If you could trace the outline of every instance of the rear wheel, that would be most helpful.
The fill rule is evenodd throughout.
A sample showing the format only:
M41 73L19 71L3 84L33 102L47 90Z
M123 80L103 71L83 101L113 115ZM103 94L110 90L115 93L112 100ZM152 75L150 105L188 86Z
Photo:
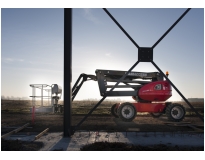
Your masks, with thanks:
M111 113L114 117L119 118L118 114L117 113L117 109L116 105L118 104L114 104L111 108Z
M180 104L174 103L169 105L168 105L166 109L166 114L169 120L176 122L179 122L183 120L185 115L185 108Z
M121 118L123 121L128 122L132 121L135 117L136 115L136 109L134 105L130 103L126 102L127 103L122 103L119 107L117 111L119 118Z
M154 118L158 118L164 113L150 113L150 115Z
M63 113L63 105L60 105L60 113Z

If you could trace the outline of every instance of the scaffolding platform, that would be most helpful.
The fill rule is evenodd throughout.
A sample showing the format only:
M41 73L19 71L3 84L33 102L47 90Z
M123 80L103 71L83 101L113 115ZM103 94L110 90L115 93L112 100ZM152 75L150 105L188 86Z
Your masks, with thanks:
M32 106L29 111L33 113L33 107L35 107L35 112L61 112L62 114L63 110L63 105L58 104L58 101L61 97L62 92L62 88L57 84L47 85L49 84L30 84L30 87L32 87L32 96L30 96L32 99ZM38 89L40 91L40 95L39 96L39 92L37 96L36 90ZM37 99L40 99L40 103L39 105L39 101L37 105Z

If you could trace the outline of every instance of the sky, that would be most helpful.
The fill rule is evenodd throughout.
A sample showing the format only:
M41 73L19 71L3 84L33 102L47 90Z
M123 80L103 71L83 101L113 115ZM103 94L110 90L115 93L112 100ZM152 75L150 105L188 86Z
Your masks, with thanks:
M32 90L29 84L59 84L63 89L63 57L64 51L63 47L64 39L64 10L61 8L9 8L1 8L1 96L28 97L32 95ZM133 44L101 8L74 8L72 11L72 74L72 87L81 73L94 74L96 69L117 70L127 71L138 59L138 50ZM204 98L204 8L192 8L186 15L158 45L154 48L153 61L160 67L163 72L169 71L169 78L186 98ZM151 47L184 12L187 8L108 8L108 10L128 33L140 47ZM97 82L93 81L87 81L83 86L76 97L76 100L97 99L101 98ZM140 62L133 71L146 72L154 72L158 70L150 63ZM178 93L173 88L172 97L168 100L173 101L177 101L182 99ZM113 99L132 100L132 97L114 97L106 99Z

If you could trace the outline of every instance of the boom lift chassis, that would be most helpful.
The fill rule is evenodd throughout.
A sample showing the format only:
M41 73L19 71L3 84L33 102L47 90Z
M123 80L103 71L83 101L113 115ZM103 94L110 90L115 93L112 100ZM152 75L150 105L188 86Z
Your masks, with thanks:
M125 79L121 81L124 85L118 85L114 88L122 89L120 88L126 89L130 89L132 90L114 91L107 91L107 89L111 88L115 85L108 85L108 82L118 82L118 79L126 73L126 71L101 70L100 70L96 70L96 75L91 75L81 74L79 77L72 90L72 100L74 99L80 89L82 85L85 81L90 80L98 81L99 88L101 96L132 96L138 103L120 103L114 104L111 108L111 112L115 117L120 118L124 121L128 122L133 120L135 117L137 112L149 112L154 117L159 117L162 113L166 113L169 119L173 121L182 121L185 115L185 110L183 106L179 104L164 103L164 101L170 97L171 97L172 93L170 84L166 81L163 80L163 76L158 72L131 72L127 75ZM81 82L78 81L82 78ZM152 103L153 100L156 103ZM158 103L162 101L163 103Z
M176 87L169 79L167 75L165 75L153 60L153 50L157 45L173 28L189 11L190 9L189 7L177 20L160 38L152 47L140 47L130 36L116 20L104 7L103 11L104 10L108 15L138 49L138 61L127 71L98 70L96 70L96 76L94 75L81 74L72 89L72 102L85 81L90 80L98 81L100 92L102 98L89 112L77 125L72 127L72 135L75 131L86 119L103 101L107 96L132 96L139 103L132 103L114 104L111 109L113 115L120 118L125 121L130 121L134 118L136 114L136 110L140 110L140 107L151 113L153 113L153 116L159 116L159 114L167 112L168 118L174 121L180 121L184 118L185 112L184 107L179 104L161 103L156 103L160 105L157 107L151 105L155 105L155 103L150 103L156 100L147 99L145 97L145 101L138 96L141 89L144 86L154 83L162 82L166 83L170 86L169 93L171 90L171 85L183 99L196 114L203 122L204 119L182 94ZM143 73L145 72L131 72L140 62L149 62L153 64L159 72ZM134 89L131 91L114 91L115 88L125 88ZM181 117L175 117L173 116L178 113L175 112L182 112ZM159 99L156 101L162 101L168 99L171 94L170 92L169 96L163 99ZM115 85L108 85L107 82L116 82ZM145 80L145 79L150 81L140 81L139 79ZM125 85L119 85L119 83L123 83ZM127 119L126 115L131 115ZM146 108L154 108L150 110ZM111 89L107 91L108 87ZM142 107L146 105L147 107Z

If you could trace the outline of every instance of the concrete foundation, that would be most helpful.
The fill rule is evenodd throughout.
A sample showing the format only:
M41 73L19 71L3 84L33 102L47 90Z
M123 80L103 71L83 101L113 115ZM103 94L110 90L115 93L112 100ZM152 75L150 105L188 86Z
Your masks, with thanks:
M172 132L111 132L101 131L97 132L91 131L77 131L79 132L75 132L75 133L72 137L68 138L63 137L63 132L47 133L38 139L34 141L39 142L43 142L44 146L39 150L44 151L51 151L55 150L70 151L79 151L82 146L96 142L121 142L136 145L155 145L159 144L185 146L199 147L204 146L204 133L194 133ZM34 133L29 135L27 134L23 135L19 133L18 135L12 135L6 139L29 141L33 141L38 133Z

